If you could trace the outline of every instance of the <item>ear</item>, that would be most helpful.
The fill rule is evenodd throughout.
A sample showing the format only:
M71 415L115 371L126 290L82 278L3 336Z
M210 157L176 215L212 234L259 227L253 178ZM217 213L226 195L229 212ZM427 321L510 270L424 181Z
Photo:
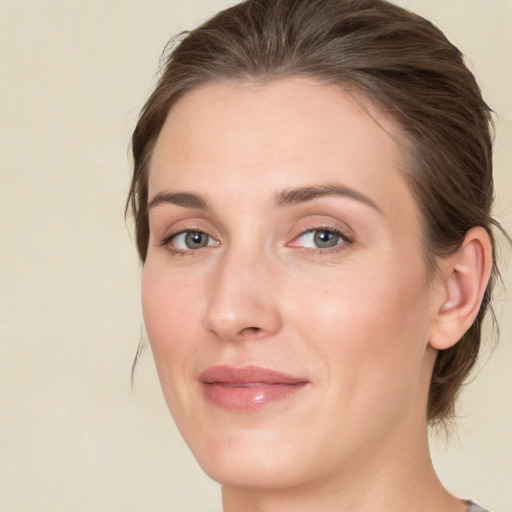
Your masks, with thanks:
M471 326L477 315L491 274L493 261L492 254L492 245L487 231L481 227L474 227L468 231L460 247L455 254L440 263L441 270L439 294L436 294L437 302L435 306L438 310L430 337L430 344L434 349L443 350L456 344Z

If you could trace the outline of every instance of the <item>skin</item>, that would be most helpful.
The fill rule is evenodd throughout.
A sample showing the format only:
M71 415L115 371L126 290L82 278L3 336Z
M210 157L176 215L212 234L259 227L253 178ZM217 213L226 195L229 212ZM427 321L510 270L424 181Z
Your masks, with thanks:
M395 126L367 102L364 109L347 94L308 79L290 78L263 85L214 83L189 92L172 108L155 147L149 175L149 198L161 197L150 209L150 241L143 274L143 305L146 327L166 401L182 435L206 473L223 485L224 511L431 511L462 512L467 506L447 493L436 477L429 457L425 414L429 381L436 353L432 343L447 344L446 332L439 329L439 315L452 307L445 282L456 264L449 260L435 280L427 275L420 239L420 213L402 174L408 143ZM217 408L205 399L197 376L208 367L256 365L307 379L308 385L296 395L248 413ZM330 194L303 201L275 201L276 196L291 188L339 186L351 194ZM332 248L315 247L314 234L326 229L343 233ZM165 194L180 193L199 195L205 204L167 202ZM186 247L184 231L204 232L205 247Z

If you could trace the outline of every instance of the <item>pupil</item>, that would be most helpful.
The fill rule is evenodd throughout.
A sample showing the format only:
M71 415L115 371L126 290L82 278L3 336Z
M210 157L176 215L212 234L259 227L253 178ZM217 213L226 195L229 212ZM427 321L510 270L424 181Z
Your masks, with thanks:
M191 232L186 234L186 243L187 247L192 248L194 248L203 247L207 245L207 238L203 233L199 232Z
M317 231L314 236L315 244L320 248L327 248L336 246L338 242L338 235L334 233L327 231Z

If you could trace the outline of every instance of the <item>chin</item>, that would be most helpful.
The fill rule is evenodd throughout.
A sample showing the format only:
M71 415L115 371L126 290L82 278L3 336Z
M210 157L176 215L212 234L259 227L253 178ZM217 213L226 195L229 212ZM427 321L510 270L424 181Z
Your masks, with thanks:
M297 473L297 467L290 461L284 461L279 458L270 459L259 457L255 457L248 461L245 455L239 456L234 454L232 458L228 456L214 461L208 460L207 462L197 459L204 472L212 479L224 486L234 487L248 489L267 489L267 490L292 487L300 483L301 478Z
M244 488L264 488L285 487L294 485L298 477L297 470L298 455L302 451L300 446L286 434L286 429L231 426L220 430L217 429L199 432L182 431L183 436L188 445L202 469L212 479L223 485Z
M184 433L184 438L200 466L207 475L221 485L239 488L267 490L291 488L320 477L329 471L331 449L327 450L319 438L316 442L314 432L304 432L297 428L297 423L293 422L295 426L290 431L286 424L255 427L228 426L220 431L214 430Z

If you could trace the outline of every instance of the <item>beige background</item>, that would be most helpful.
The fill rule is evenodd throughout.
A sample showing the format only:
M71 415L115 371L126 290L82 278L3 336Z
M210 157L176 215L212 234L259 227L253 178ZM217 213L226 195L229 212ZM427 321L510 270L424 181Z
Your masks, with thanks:
M109 1L0 0L0 301L0 511L159 511L220 511L219 487L203 476L173 426L162 399L149 351L140 364L134 392L130 389L129 374L140 331L139 266L122 215L130 175L127 145L138 112L152 86L161 50L171 35L185 28L191 28L217 10L234 2L221 0ZM433 447L436 466L449 488L460 496L471 497L498 512L512 510L512 301L500 300L497 307L502 327L502 343L463 397L458 432L447 446L442 440ZM413 8L438 23L465 52L491 106L500 114L497 129L497 216L512 232L512 0L402 0L400 4ZM505 277L512 290L511 273Z

